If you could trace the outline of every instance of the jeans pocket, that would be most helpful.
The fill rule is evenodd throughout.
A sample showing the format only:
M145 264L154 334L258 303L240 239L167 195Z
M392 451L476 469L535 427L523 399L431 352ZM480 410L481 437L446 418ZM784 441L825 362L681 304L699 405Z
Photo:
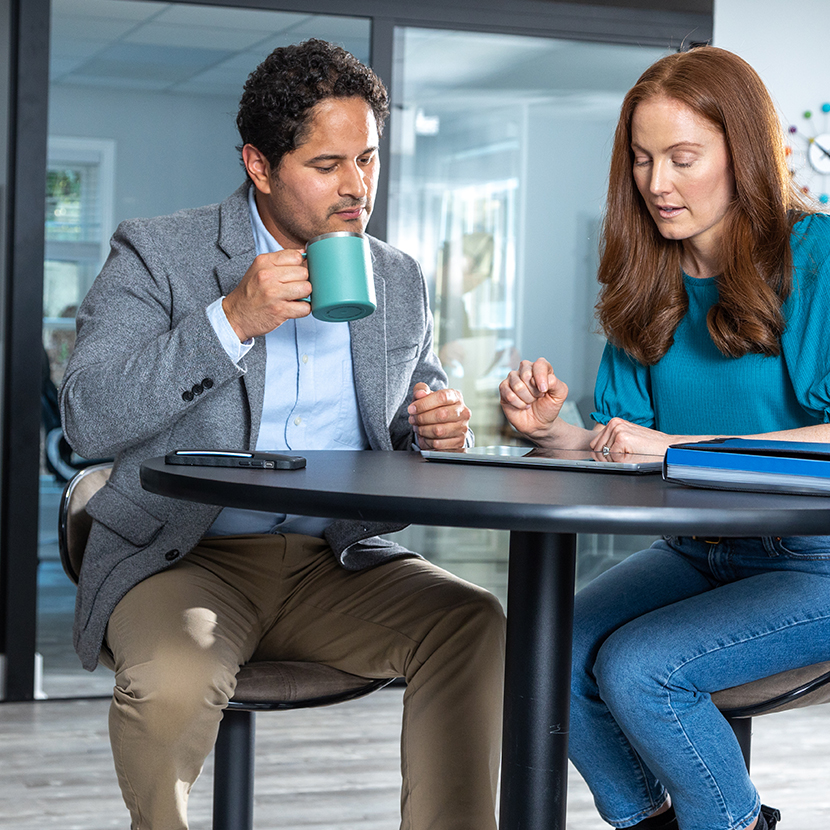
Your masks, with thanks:
M792 536L790 537L773 537L770 541L775 552L779 555L795 559L810 560L830 560L830 536Z

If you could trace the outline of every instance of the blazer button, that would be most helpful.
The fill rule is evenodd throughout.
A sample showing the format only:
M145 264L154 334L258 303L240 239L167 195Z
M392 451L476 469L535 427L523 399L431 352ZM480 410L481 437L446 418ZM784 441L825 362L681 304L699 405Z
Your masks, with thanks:
M194 384L191 390L192 391L194 395L201 395L204 390L202 385L197 383L198 384Z
M190 390L186 390L181 395L182 399L186 402L191 402L194 398L194 393Z
M206 378L202 380L202 385L204 389L211 389L214 385L214 381L210 378Z
M165 559L168 561L173 561L179 557L180 553L178 549L174 549L169 551L165 554Z

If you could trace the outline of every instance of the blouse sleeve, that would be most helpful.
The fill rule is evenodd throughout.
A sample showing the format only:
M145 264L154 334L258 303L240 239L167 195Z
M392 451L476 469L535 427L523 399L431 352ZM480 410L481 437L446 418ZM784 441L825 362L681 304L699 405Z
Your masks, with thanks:
M604 424L614 417L619 417L636 424L651 428L655 426L655 419L652 401L649 369L635 360L624 351L610 344L606 344L597 374L594 397L596 411L592 413L592 417L596 422Z
M830 215L815 214L799 222L794 229L792 242L793 256L793 290L782 309L787 325L781 339L783 355L798 403L819 423L830 423L830 340L827 322L830 318Z

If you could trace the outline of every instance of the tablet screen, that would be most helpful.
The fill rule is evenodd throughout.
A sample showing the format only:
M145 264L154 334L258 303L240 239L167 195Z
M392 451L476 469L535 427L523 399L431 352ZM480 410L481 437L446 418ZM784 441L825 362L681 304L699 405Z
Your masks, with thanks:
M458 450L421 450L421 456L430 461L441 461L533 467L550 467L562 469L573 469L603 472L653 473L661 472L663 456L622 453L613 453L606 455L588 450L561 450L508 446L490 446L488 447L475 447Z

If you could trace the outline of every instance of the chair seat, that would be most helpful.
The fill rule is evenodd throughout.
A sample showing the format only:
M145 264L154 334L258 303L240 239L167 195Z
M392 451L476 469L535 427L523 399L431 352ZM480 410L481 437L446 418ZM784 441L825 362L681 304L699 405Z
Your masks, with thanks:
M712 700L721 711L733 717L751 717L755 715L766 714L823 703L830 702L830 662L823 662L773 675L749 683L719 691L712 695Z
M238 673L236 690L228 708L242 708L254 710L270 710L306 708L336 703L361 697L391 683L394 678L372 679L353 675L323 664L293 661L263 661L244 664Z

